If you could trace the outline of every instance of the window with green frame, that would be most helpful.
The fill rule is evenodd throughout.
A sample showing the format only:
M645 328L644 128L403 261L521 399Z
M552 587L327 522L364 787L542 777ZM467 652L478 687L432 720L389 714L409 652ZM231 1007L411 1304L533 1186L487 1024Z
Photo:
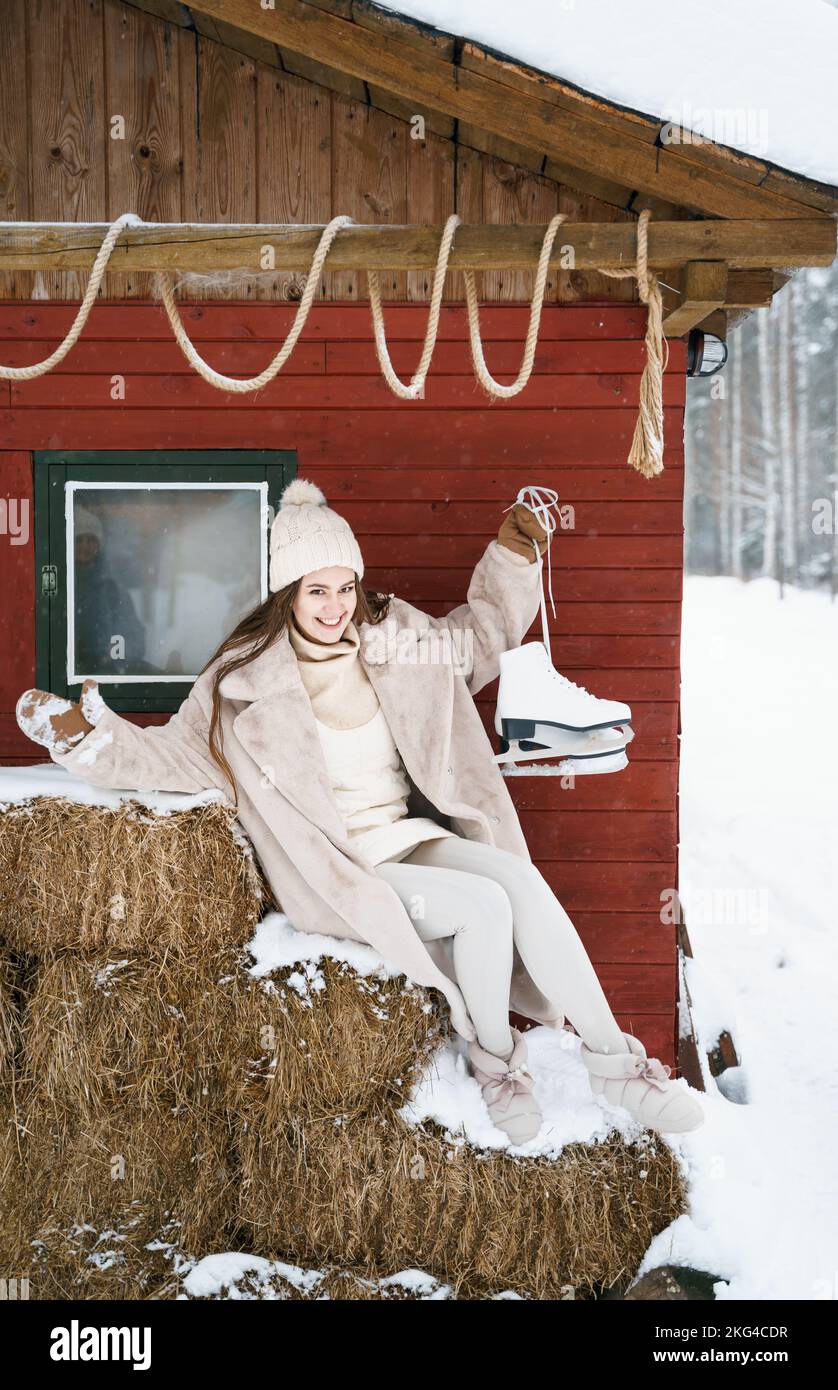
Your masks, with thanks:
M96 677L106 704L118 711L176 711L216 646L249 610L268 596L269 529L283 489L296 473L296 453L290 450L41 451L35 453L36 685L76 700L85 677Z

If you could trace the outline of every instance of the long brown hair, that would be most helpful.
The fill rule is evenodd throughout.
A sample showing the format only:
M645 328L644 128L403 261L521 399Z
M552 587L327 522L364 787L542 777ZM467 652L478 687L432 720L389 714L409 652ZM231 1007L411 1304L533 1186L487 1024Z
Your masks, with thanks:
M292 610L303 576L269 596L251 610L219 645L202 668L201 674L224 653L248 645L248 650L244 654L234 655L221 663L213 679L211 719L209 729L209 748L212 757L233 786L236 808L238 808L238 789L235 777L223 752L223 729L219 741L220 706L219 683L228 673L250 663L278 639L292 621ZM355 575L356 607L351 620L357 625L366 622L377 625L387 616L391 596L364 589Z

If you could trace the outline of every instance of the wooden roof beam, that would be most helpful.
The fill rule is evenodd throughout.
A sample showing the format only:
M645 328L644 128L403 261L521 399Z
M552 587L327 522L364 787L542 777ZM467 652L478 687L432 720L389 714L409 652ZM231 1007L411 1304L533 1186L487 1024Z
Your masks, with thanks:
M308 270L321 237L324 225L151 223L124 229L109 261L109 272L167 269L203 271L245 268L265 270L264 247L273 247L273 270ZM831 218L756 221L696 220L649 223L648 264L653 271L697 261L720 261L739 268L829 266L836 255L836 221ZM442 227L422 225L354 225L340 229L324 263L326 269L427 269L436 266ZM0 269L89 269L109 228L110 223L65 223L0 222ZM450 268L533 270L537 264L547 225L463 224L456 229L449 262ZM565 223L560 226L549 262L552 269L591 269L635 265L637 239L635 223Z

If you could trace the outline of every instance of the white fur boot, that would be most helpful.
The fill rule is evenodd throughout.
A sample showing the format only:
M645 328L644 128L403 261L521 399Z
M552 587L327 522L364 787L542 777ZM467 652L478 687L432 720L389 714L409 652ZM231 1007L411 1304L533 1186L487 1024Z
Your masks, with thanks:
M513 1051L508 1061L484 1050L476 1040L468 1043L468 1054L474 1075L480 1084L492 1122L507 1134L513 1144L520 1145L533 1138L539 1131L543 1118L539 1105L532 1093L534 1081L526 1066L527 1046L524 1035L512 1026L511 1031L514 1043Z
M644 1126L664 1132L689 1132L705 1122L702 1107L684 1082L669 1080L671 1068L662 1064L658 1059L649 1059L642 1043L630 1034L622 1033L630 1050L620 1053L595 1053L582 1042L581 1055L588 1072L593 1093L601 1096L611 1105L624 1107Z

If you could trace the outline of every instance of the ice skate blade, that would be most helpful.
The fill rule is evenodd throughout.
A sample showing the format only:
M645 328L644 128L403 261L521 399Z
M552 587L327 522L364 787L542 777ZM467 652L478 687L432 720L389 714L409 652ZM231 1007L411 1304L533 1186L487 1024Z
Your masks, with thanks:
M535 741L555 750L558 755L577 758L598 757L610 752L617 752L626 747L634 738L634 731L630 724L609 725L586 731L565 729L550 724L536 723L534 735L513 735L511 741L524 742Z
M612 726L587 734L564 730L558 731L552 726L535 725L535 737L530 733L510 737L496 727L496 733L500 740L501 751L505 753L511 745L517 750L519 755L529 755L534 751L546 757L560 757L580 760L600 758L624 750L634 737L634 732L630 725Z
M509 740L538 738L538 730L559 730L571 736L594 736L598 734L605 735L612 730L631 729L630 719L615 720L584 726L566 724L548 720L525 719L520 717L508 718L498 715L498 722L500 726L496 731ZM633 736L633 732L623 741L628 742ZM542 737L551 737L543 732Z
M520 762L541 759L547 764L547 759L558 758L556 773L563 775L596 775L620 771L628 766L628 759L624 750L609 753L582 759L553 754L546 748L535 750L522 750L512 748L494 757L496 764L514 765Z

